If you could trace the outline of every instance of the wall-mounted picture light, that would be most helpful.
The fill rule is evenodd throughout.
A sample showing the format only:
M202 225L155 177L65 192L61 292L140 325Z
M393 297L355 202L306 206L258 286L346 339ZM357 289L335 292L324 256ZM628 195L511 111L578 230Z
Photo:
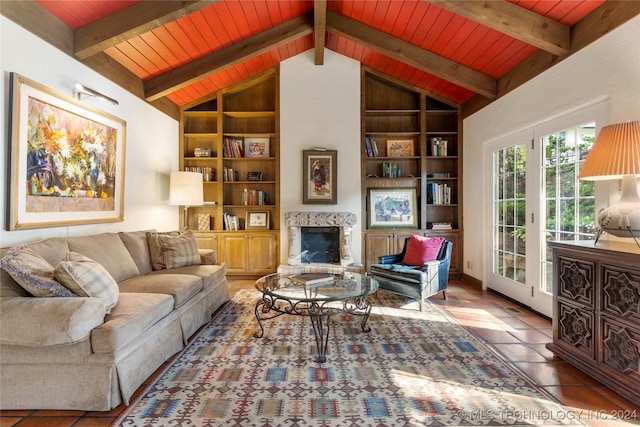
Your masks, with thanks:
M119 105L118 101L112 98L94 90L78 83L76 83L73 90L74 95L77 100L82 100L84 95L84 97L90 96L99 98L110 102L115 105Z

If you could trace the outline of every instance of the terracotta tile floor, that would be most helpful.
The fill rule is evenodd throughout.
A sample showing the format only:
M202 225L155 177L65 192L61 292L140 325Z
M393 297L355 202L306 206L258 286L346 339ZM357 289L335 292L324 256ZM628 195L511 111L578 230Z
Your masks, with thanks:
M597 419L618 410L636 411L640 418L640 402L630 402L584 374L564 361L557 359L545 348L545 343L552 341L551 322L493 293L481 291L461 281L450 281L448 298L445 302L439 295L430 299L443 308L462 325L499 353L512 365L531 378L540 386L562 403L581 413L581 419L592 426L640 425L640 421L631 419L620 421ZM0 427L16 426L25 427L39 426L56 427L70 427L109 426L126 407L120 406L108 412L56 411L0 411ZM253 280L234 280L229 282L232 295L240 289L253 287ZM147 382L152 380L163 370L163 365ZM144 384L137 392L144 390Z

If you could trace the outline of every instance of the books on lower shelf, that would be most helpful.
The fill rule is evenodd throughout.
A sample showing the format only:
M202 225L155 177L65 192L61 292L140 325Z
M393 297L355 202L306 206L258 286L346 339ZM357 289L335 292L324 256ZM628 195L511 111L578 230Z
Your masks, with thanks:
M448 156L448 141L444 140L440 137L433 137L431 140L431 155L437 157Z
M212 182L216 181L216 169L212 167L194 166L185 166L184 171L201 173L203 176L203 182Z
M365 138L365 153L366 157L377 157L379 156L379 152L376 140L372 138L366 137Z
M309 285L320 284L328 282L333 281L334 275L326 273L305 273L290 277L293 282L298 284Z
M223 137L223 157L230 158L240 158L244 157L243 147L243 141L240 139L232 139L228 137Z
M223 217L224 229L227 230L239 230L239 221L238 217L234 215L230 215L228 212L224 212Z

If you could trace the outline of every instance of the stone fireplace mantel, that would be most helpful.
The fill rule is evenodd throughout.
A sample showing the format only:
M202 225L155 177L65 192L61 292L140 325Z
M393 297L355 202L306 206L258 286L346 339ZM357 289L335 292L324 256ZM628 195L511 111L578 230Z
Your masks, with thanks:
M301 242L301 227L339 227L340 231L340 265L345 266L352 265L354 262L351 248L353 227L357 224L357 217L354 213L348 212L287 212L285 215L285 224L288 228L288 236L289 240L288 251L288 265L302 265Z

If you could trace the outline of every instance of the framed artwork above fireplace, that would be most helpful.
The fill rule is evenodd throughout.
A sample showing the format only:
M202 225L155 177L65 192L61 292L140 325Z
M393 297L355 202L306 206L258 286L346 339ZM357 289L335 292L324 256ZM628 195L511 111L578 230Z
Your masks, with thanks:
M337 150L303 150L303 204L337 204Z

